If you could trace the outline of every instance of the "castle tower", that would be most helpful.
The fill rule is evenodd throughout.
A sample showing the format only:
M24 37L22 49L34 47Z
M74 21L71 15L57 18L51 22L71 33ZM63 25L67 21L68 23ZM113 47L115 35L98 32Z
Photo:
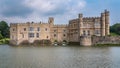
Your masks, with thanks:
M101 36L105 36L105 13L101 13Z
M49 17L48 23L51 25L54 25L54 18L53 17Z
M79 28L79 36L82 36L83 34L83 29L82 31L83 23L83 14L79 14L78 18L79 16L79 26L78 24Z
M106 26L105 31L106 35L110 35L109 29L110 30L109 24L110 26L109 17L109 11L105 10L105 28Z

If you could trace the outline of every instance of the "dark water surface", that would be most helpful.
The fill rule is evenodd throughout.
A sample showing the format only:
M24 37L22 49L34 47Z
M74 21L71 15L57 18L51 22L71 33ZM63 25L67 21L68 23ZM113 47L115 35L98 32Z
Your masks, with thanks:
M0 68L120 68L120 47L80 47L76 46L72 47L13 47L6 45L0 45Z

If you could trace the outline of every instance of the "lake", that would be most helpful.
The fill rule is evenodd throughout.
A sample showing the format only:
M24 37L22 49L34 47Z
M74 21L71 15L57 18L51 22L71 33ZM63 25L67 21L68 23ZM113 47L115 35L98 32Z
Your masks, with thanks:
M120 47L87 47L71 46L64 47L60 46L56 47L24 47L13 47L6 45L0 45L0 68L120 68Z

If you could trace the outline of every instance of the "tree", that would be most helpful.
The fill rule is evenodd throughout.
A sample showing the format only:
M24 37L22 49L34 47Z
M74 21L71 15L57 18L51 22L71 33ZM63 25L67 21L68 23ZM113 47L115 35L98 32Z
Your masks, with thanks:
M5 38L9 38L10 34L9 33L9 28L8 24L4 21L1 21L0 23L0 27L1 35Z
M115 33L120 35L120 23L117 23L113 25L110 27L110 32Z
M0 41L3 37L0 30Z

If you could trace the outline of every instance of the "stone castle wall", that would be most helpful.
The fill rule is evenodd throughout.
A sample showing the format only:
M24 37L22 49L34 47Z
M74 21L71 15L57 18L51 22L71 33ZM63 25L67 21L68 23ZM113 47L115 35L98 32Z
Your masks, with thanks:
M54 24L54 18L52 17L49 18L47 23L40 22L38 23L31 22L23 23L11 23L10 26L10 39L11 43L13 43L17 45L18 45L24 41L26 41L26 40L31 43L34 43L35 40L51 40L49 41L53 42L57 40L59 42L63 42L64 40L68 42L80 42L81 45L90 46L91 44L95 44L94 40L95 39L97 39L97 37L91 38L90 36L94 35L97 36L102 36L103 37L109 35L109 11L105 10L102 14L101 12L101 16L97 17L83 17L83 14L79 14L78 17L78 18L70 20L69 23L70 24ZM99 41L99 39L101 40L101 37L97 40ZM29 29L31 28L32 30ZM35 36L33 37L30 36ZM97 42L96 40L95 41Z
M102 44L120 44L120 36L105 36L101 37L100 35L100 37L96 36L93 36L92 39L92 43L93 45Z
M92 41L91 36L80 36L80 45L85 46L91 46L92 45Z
M80 45L83 46L93 46L99 44L120 44L120 36L80 36Z

